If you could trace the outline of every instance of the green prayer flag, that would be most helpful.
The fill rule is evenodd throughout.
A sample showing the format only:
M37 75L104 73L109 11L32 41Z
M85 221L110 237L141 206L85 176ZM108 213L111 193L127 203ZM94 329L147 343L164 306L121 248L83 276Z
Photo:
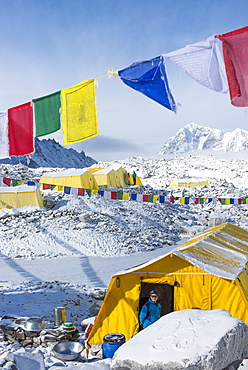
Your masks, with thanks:
M200 204L204 204L204 198L199 198L199 202Z
M117 198L118 200L122 200L123 198L123 193L121 192L117 192Z
M242 204L246 204L246 198L242 198Z
M34 108L35 126L36 131L35 136L38 137L50 134L60 129L60 112L61 104L60 95L60 91L38 98L32 100L34 104Z
M58 185L51 185L51 190L52 190Z
M17 186L18 185L18 181L14 179L12 179L12 186Z
M153 202L153 195L148 195L148 202Z
M92 190L90 189L86 189L86 191L89 197L91 196L92 192Z

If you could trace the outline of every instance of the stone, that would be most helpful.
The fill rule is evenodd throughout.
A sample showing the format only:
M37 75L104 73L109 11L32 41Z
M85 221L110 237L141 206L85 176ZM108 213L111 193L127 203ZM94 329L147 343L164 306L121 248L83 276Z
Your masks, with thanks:
M114 355L111 366L111 370L147 370L151 369L162 370L230 370L237 370L244 358L247 358L248 352L247 344L248 340L248 326L242 321L232 317L226 310L214 310L206 311L193 309L177 311L168 314L162 317L156 322L140 332L118 348Z

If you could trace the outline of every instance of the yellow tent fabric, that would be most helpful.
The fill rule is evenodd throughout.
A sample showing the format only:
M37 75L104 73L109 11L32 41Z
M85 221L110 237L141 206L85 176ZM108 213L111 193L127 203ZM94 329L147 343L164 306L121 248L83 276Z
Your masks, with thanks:
M195 308L204 310L223 309L229 311L232 316L240 319L248 324L248 270L247 266L248 246L248 231L229 223L214 227L198 235L181 246L158 258L113 275L108 288L106 295L88 339L89 345L103 341L104 335L111 333L123 333L128 341L140 329L138 320L139 310L144 303L144 299L148 299L150 290L156 288L160 294L163 314L173 311Z
M100 186L105 186L106 188L115 187L122 188L125 186L124 177L123 171L115 170L111 168L104 168L93 172L93 175L99 187Z
M69 187L89 189L94 189L98 190L98 186L93 175L86 169L75 169L73 170L69 169L63 171L47 173L43 175L40 179L40 183L48 184L53 185L67 186Z
M136 185L143 185L141 180L140 177L137 176L136 179ZM129 174L129 178L130 184L134 184L133 175L131 174Z
M199 187L207 185L207 186L209 185L209 181L205 179L181 179L179 180L175 180L171 181L170 185L169 186L170 188L187 187Z
M30 206L43 207L44 205L42 196L40 191L37 187L33 186L23 185L12 187L0 187L0 208L18 208L26 206Z
M61 91L61 108L62 124L64 135L64 145L79 142L94 137L98 135L98 124L95 101L96 99L95 79L91 79L83 82L72 87Z

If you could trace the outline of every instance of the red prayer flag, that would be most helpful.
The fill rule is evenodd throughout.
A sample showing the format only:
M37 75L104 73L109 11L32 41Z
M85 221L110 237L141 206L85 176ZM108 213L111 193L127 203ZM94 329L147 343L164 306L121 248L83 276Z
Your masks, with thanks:
M78 196L84 196L85 194L85 189L81 188L78 188Z
M43 184L43 190L46 190L51 189L51 185L49 184Z
M194 201L194 204L199 204L200 202L200 201L199 197L196 197Z
M117 199L117 192L111 192L111 199Z
M143 195L143 202L148 202L148 195Z
M248 106L248 27L246 27L221 35L216 35L222 42L223 49L224 59L228 82L230 94L231 102L233 106L241 107Z
M5 178L4 177L3 182L5 185L10 186L11 184L11 179L9 178Z
M238 198L238 204L242 204L242 198Z
M13 108L8 109L9 141L9 156L21 156L31 154L34 152L34 132L33 113L33 109L32 104L33 103L29 102Z
M174 196L170 196L169 200L170 200L171 203L174 203L175 199Z

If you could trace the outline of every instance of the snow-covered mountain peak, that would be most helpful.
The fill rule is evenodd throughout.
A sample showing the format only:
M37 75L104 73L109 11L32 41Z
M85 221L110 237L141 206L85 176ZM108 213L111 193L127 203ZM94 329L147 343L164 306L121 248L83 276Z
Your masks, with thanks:
M170 137L165 143L161 150L159 154L169 154L184 153L189 151L200 150L221 150L226 152L231 151L236 152L248 149L248 131L238 128L231 132L228 132L224 134L221 130L213 128L198 125L194 123L190 123L185 126L178 131L175 136Z

